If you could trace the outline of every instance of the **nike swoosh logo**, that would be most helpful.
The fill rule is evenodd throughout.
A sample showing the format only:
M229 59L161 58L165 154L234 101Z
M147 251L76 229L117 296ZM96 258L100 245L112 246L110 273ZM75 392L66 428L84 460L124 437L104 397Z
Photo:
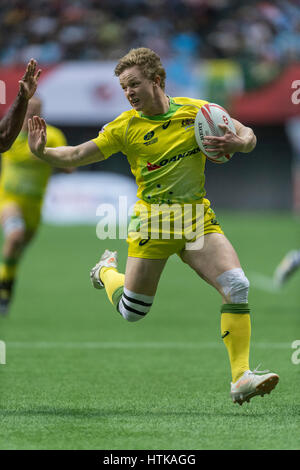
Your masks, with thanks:
M150 239L150 238L146 239L142 239L139 243L139 246L142 246L146 244Z
M230 332L228 331L224 331L226 332L222 335L222 339L223 339L228 335L229 335Z

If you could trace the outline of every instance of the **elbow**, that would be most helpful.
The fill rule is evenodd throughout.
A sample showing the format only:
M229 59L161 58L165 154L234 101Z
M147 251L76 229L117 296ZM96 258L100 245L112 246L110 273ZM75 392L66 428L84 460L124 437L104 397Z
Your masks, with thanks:
M257 144L257 138L252 129L253 136L252 134L252 149L250 150L254 150Z
M11 141L5 136L1 135L0 138L0 153L3 153L9 150L12 145L13 141Z
M255 148L257 143L257 139L256 136L251 128L248 128L248 135L246 138L246 140L244 146L244 153L248 153L253 151Z
M0 142L0 153L4 153L8 151L11 147L11 144L7 145L3 144Z

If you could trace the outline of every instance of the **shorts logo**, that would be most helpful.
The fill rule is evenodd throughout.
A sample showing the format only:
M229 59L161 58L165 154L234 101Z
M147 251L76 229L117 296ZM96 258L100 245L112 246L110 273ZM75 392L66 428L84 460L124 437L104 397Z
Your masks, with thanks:
M139 246L142 246L146 244L150 239L151 238L146 238L148 239L143 239L139 242Z

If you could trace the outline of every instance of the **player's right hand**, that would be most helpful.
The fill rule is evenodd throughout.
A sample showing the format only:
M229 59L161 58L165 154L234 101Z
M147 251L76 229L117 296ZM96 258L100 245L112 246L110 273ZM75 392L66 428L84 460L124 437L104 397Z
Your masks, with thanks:
M45 148L47 140L47 136L46 123L44 119L37 116L33 116L33 118L28 120L28 143L32 153L39 157L39 158L43 158Z

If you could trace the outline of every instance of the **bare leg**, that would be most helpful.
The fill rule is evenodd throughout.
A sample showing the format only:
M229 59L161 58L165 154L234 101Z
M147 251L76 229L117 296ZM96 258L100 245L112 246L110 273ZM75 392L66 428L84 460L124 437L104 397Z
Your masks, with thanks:
M129 290L134 292L151 296L155 295L160 277L166 263L168 259L147 259L128 257L127 262L125 276L125 287Z
M217 289L222 296L225 304L228 300L224 296L223 290L216 279L223 273L232 269L241 267L238 257L233 247L225 235L217 233L212 233L204 236L204 244L202 250L184 250L181 254L182 260L195 270L200 277Z

